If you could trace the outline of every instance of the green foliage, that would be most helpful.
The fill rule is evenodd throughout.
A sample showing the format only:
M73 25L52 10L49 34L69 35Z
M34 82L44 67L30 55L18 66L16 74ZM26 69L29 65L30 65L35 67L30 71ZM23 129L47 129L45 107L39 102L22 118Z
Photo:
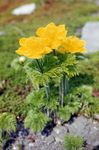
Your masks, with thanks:
M89 105L89 110L87 107L87 110L89 114L89 115L93 117L95 113L96 114L99 114L99 98L95 98L93 103Z
M17 130L16 129L16 119L15 115L14 115L11 113L4 113L0 114L0 129L2 130L6 130L8 132Z
M37 91L33 91L27 96L26 100L26 104L27 104L32 108L37 108L42 110L42 108L47 109L47 108L51 110L52 111L57 109L57 107L59 104L57 100L58 98L53 95L51 95L51 96L47 101L46 94L44 88L41 89Z
M8 53L3 51L2 53L0 49L0 81L7 78L12 75L13 71L13 69L11 69L10 64L13 58L14 58L14 54L11 53L11 54ZM3 59L2 60L2 58L3 58Z
M78 113L79 109L80 109L80 105L78 101L77 103L75 100L75 102L67 103L68 104L64 107L59 109L58 114L58 116L63 119L65 120L63 121L68 121L72 115Z
M74 90L69 91L69 93L65 96L64 103L65 106L62 108L60 108L58 113L59 117L63 118L66 121L68 121L73 114L78 114L79 112L83 112L82 113L87 115L90 116L92 111L91 107L95 105L96 107L95 102L96 104L96 100L98 105L99 103L92 95L92 88L91 86L87 86L83 85L83 86L72 89ZM97 110L96 108L94 111Z
M70 119L71 115L71 108L69 106L65 106L65 107L59 109L58 116L66 121L68 121Z
M67 121L68 121L72 114L73 114L78 111L76 104L69 106L68 105L62 108L61 107L60 101L62 101L61 97L63 94L63 99L64 97L66 92L65 91L66 82L62 82L64 81L62 80L65 76L68 78L70 78L78 74L77 64L77 60L75 55L69 54L60 54L55 52L47 55L41 59L39 60L29 60L25 63L24 68L24 69L27 74L27 78L29 78L33 85L34 90L27 96L26 101L26 105L28 105L29 110L32 110L28 112L26 112L25 125L26 127L31 128L35 131L38 131L42 129L48 120L48 116L49 117L54 113L56 112L56 115ZM64 83L61 85L63 86L59 92L60 82ZM41 120L39 119L41 116ZM54 89L54 94L53 92ZM60 100L59 98L60 96Z
M61 79L64 73L68 78L70 78L78 74L77 63L77 61L75 55L68 54L64 56L58 54L58 56L52 56L52 54L48 56L45 56L45 58L41 59L39 63L39 61L33 61L29 63L24 67L27 74L31 81L32 81L33 85L34 88L37 89L41 86L47 86L45 85L51 81L55 83L57 85L59 84ZM32 64L34 63L34 65L30 65ZM35 66L36 64L36 68Z
M59 103L58 98L57 96L51 95L49 99L47 100L46 98L45 104L45 108L51 111L50 112L50 113L58 110L56 109L59 107Z
M71 90L69 94L65 97L65 104L72 106L74 105L75 107L72 108L76 108L74 110L78 109L78 113L79 112L86 115L87 116L93 116L94 114L99 112L99 98L93 97L92 94L92 88L93 87L84 85L79 87L78 87ZM77 112L76 110L75 113Z
M23 99L13 91L13 88L10 92L10 90L6 90L8 91L4 93L6 94L2 94L2 96L0 96L0 113L6 112L10 113L10 112L16 115L16 116L20 114L23 114L23 109L25 109L24 106L25 108L25 104Z
M33 108L38 108L39 109L43 107L44 105L45 94L44 89L40 89L39 91L33 91L28 95L26 99L26 103L32 107Z
M26 58L22 56L17 58L16 58L12 61L11 66L13 68L17 71L22 70L22 66L23 67L26 60Z
M82 137L70 135L69 134L65 136L64 143L64 148L67 150L83 150L83 142L84 142Z
M80 112L84 114L91 115L92 115L93 111L93 108L91 112L91 109L92 105L96 106L94 101L96 101L94 97L92 97L92 88L93 87L84 85L79 87L73 88L72 87L68 94L65 90L67 90L67 85L64 79L64 77L70 78L74 76L78 75L78 66L77 68L78 62L78 56L72 55L69 54L63 55L56 53L55 52L54 56L51 54L46 56L40 60L34 60L30 61L30 60L25 64L24 68L27 74L27 78L28 76L32 82L34 89L34 91L30 93L27 98L26 102L31 109L38 109L45 114L51 117L51 113L56 113L56 115L65 121L68 121L73 114L76 114ZM60 90L60 86L62 86L61 88ZM52 65L51 63L52 60ZM53 92L54 89L54 94Z
M24 122L25 123L25 127L27 128L31 128L34 132L38 132L42 130L43 130L44 127L49 120L49 118L41 112L37 110L38 111L30 110L27 115Z
M79 64L79 67L80 77L82 76L82 80L81 78L77 81L78 82L80 82L77 84L81 84L82 81L83 84L92 85L95 89L99 89L99 85L98 87L99 83L99 59L97 57L99 54L99 52L95 52L97 53L86 56L89 57L85 60L80 62L82 63ZM76 82L75 83L73 84L76 84Z
M14 114L5 112L6 113L1 113L0 116L0 145L2 145L3 140L4 140L9 138L9 134L11 131L15 131L16 129L16 116ZM2 136L2 131L7 131L7 133L3 138Z

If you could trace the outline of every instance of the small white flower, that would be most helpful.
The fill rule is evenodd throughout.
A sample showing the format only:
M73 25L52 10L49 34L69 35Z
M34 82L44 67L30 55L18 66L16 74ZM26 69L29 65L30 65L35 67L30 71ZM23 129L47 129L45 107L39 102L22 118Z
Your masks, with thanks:
M19 62L21 63L25 62L26 58L24 56L20 56L22 57L19 57Z

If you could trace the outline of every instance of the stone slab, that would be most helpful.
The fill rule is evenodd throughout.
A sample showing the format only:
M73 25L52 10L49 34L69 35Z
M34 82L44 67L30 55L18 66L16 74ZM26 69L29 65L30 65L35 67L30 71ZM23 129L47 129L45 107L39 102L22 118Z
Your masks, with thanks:
M74 135L81 136L85 139L83 140L86 140L89 145L91 145L91 147L94 147L99 145L99 123L92 120L93 119L88 119L83 116L79 116L75 121L74 123L69 126L69 132Z
M82 30L81 38L85 40L86 42L86 47L88 51L86 52L91 53L93 53L99 50L99 22L87 22L84 26Z

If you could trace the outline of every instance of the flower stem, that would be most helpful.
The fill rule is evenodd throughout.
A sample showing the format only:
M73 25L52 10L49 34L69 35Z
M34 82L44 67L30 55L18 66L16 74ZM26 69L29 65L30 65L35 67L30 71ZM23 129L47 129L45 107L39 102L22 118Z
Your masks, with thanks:
M61 99L61 105L63 108L64 102L64 77L62 80L61 86L62 86Z
M59 87L59 101L62 108L64 105L64 98L66 95L68 91L68 80L64 74L60 82Z
M38 59L36 59L37 64L39 69L41 73L43 73L43 69L40 64Z
M49 100L49 96L50 90L49 89L49 85L48 82L45 86L46 97L48 101ZM43 69L41 65L40 64L38 59L36 59L37 64L39 69L41 73L43 73ZM47 109L47 114L49 117L49 109Z
M69 82L65 75L63 76L64 84L63 82L64 86L64 96L66 96L67 92L68 94L69 86Z
M59 84L59 100L61 107L63 107L64 101L64 87L63 84L64 86L63 81L64 83L63 79L64 78L62 78Z

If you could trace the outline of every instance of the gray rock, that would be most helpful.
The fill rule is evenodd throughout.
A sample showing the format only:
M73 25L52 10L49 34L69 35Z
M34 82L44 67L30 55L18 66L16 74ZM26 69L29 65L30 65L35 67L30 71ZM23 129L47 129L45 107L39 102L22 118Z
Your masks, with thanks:
M99 0L96 0L96 5L98 5L99 7Z
M34 143L29 143L28 148L28 150L32 150L34 146Z
M34 3L30 4L26 4L17 8L15 8L12 12L13 15L28 15L34 12L36 8L36 4Z
M51 150L64 150L63 145L60 143L55 143L52 145L52 149L48 149Z
M98 120L99 122L99 114L94 114L94 119Z
M55 138L51 135L52 136L48 136L45 140L45 142L49 145L55 142Z
M42 137L41 133L37 133L36 136L36 140L33 144L33 142L28 136L22 139L21 136L17 138L16 143L15 141L14 146L17 150L18 145L22 145L20 144L24 143L25 149L26 150L64 150L63 145L64 137L67 133L68 130L70 133L70 134L82 136L87 142L88 144L86 148L83 150L92 150L93 148L94 147L99 145L99 123L96 121L91 120L93 119L87 119L87 118L83 116L80 116L74 119L76 120L71 124L65 124L64 126L58 125L56 126L48 137L44 136ZM35 137L34 133L31 130L30 133L30 137Z
M56 142L60 142L63 143L64 139L64 137L67 133L67 128L64 126L56 126L53 131L52 134L54 137L56 141Z
M99 0L86 0L89 2L94 3L99 6Z
M88 53L93 53L99 50L99 22L87 22L83 28L82 30L82 34L81 38L85 40L86 42L86 47L88 51Z
M97 122L93 122L92 119L88 119L82 116L81 116L77 118L73 124L69 125L69 130L70 134L78 135L83 137L87 142L87 143L93 147L99 145L99 123Z

